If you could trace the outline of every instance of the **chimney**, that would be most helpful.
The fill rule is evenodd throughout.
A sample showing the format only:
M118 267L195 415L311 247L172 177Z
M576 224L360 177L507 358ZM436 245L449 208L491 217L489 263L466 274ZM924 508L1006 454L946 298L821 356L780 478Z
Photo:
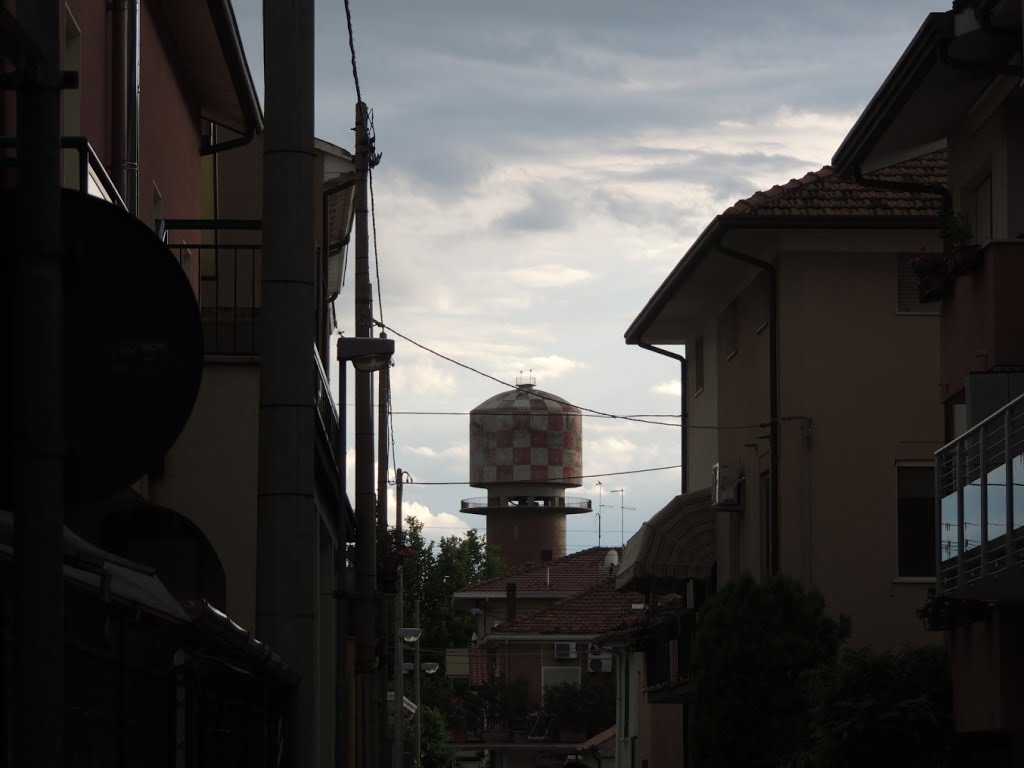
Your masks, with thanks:
M516 599L517 585L512 582L506 583L506 622L509 623L515 620L516 616Z

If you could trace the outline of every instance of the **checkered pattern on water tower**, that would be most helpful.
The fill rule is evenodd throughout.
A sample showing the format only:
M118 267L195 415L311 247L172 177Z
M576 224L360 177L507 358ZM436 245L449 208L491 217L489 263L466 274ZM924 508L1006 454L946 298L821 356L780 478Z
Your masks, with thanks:
M582 418L578 409L553 395L534 389L516 389L492 397L473 410L470 417L470 477L472 486L482 487L516 481L528 481L532 483L549 483L560 488L581 486L582 468Z

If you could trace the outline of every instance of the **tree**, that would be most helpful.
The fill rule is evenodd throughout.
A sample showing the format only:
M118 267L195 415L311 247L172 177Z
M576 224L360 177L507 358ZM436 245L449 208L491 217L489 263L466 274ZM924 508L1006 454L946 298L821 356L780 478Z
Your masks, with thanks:
M848 619L834 620L825 615L824 599L817 590L805 590L796 580L784 575L769 577L759 584L747 573L731 581L706 604L699 617L695 641L693 668L697 686L694 746L695 763L702 768L731 768L735 766L774 768L789 761L805 739L807 700L800 680L805 673L835 661L840 646L850 633Z
M942 645L880 653L868 649L846 650L836 664L821 668L807 675L805 685L810 703L810 733L805 747L793 765L797 768L853 768L867 764L877 768L938 768L948 764L953 729L952 712L952 689L947 655Z
M416 768L451 768L455 761L455 752L447 746L447 728L444 717L438 709L424 705L421 711L421 752L417 760L414 755ZM405 740L407 744L413 744L415 737L413 723L406 723L405 730Z
M423 632L420 641L424 648L437 650L453 647L464 647L469 641L473 631L473 617L465 612L455 611L452 606L452 598L455 592L474 582L497 577L506 572L506 567L495 549L487 545L475 530L468 530L464 536L446 536L435 545L423 537L423 524L411 516L406 518L401 541L395 546L404 553L403 573L406 615L412 617L417 598L420 602L421 623Z

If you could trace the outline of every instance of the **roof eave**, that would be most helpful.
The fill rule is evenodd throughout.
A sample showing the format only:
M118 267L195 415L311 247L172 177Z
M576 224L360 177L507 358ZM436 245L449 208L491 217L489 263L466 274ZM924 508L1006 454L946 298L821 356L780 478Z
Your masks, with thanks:
M256 134L262 132L264 126L262 110L242 42L231 0L210 0L208 5L218 39L221 45L241 111L246 122L245 130L239 132ZM239 127L227 126L234 130Z
M690 275L705 259L728 232L735 229L767 229L834 230L857 229L930 229L938 226L939 216L763 216L740 214L731 216L717 215L672 270L625 332L624 336L626 344L635 345L650 343L644 337L650 326Z
M833 156L832 165L838 174L845 175L862 162L885 131L897 111L903 107L915 89L934 65L940 41L952 37L954 29L954 11L930 13L881 86L873 96Z

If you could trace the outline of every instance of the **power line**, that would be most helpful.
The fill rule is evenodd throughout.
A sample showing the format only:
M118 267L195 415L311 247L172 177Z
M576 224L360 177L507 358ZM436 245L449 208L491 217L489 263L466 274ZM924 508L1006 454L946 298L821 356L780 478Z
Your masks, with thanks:
M628 418L632 419L639 418L681 418L681 414L628 414L617 416L608 416L603 414L591 413L584 413L580 415L587 418ZM474 414L470 411L395 411L394 415L425 416L467 416ZM501 412L488 410L487 416L498 415L522 415L523 411L517 411Z
M573 480L637 474L676 469L681 469L682 464L664 466L593 474L572 476L564 476L558 480ZM408 484L428 486L447 486L458 485L467 486L473 484L469 481L415 481ZM531 480L506 481L501 485L514 485L518 484L535 485L537 481Z
M665 422L647 420L639 418L613 414L575 405L555 397L546 395L536 390L527 390L522 387L510 383L439 352L418 342L388 326L381 321L373 320L376 324L417 347L446 361L511 389L527 391L538 398L563 405L567 404L582 411L612 419L624 420L658 425L678 427L681 425Z
M509 388L528 392L535 397L562 405L569 405L585 413L581 414L610 419L677 428L681 428L681 424L669 422L657 421L641 416L614 414L573 404L533 389L525 389L521 386L515 385L444 354L410 338L379 320L375 319L375 324L428 353L464 369ZM767 428L767 423L729 426L685 425L687 430L743 430ZM436 412L436 415L469 415L461 412ZM672 414L666 418L680 418L679 414ZM423 412L423 415L435 415L430 412ZM403 414L407 412L396 412Z
M352 19L349 0L344 0L344 6L346 14L348 37L351 59L351 65L355 89L358 102L362 102L360 83L357 68Z

